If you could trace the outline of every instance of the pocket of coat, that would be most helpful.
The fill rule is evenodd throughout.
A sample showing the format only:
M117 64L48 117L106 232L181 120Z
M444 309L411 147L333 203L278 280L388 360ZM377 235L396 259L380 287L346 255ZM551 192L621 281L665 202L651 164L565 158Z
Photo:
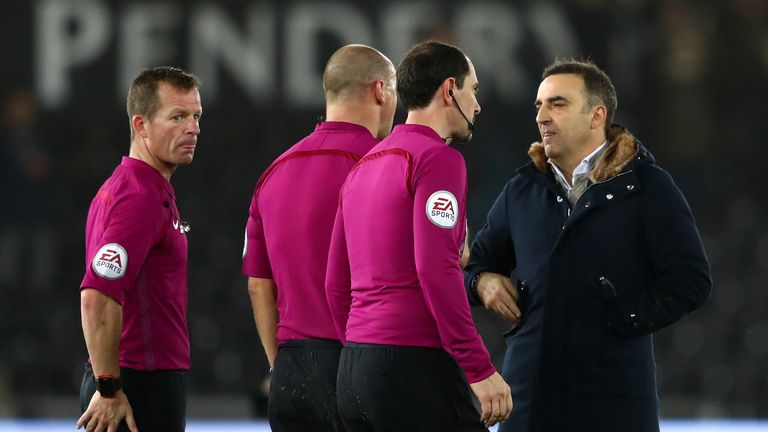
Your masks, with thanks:
M617 290L611 281L606 276L599 276L595 285L598 295L608 310L609 316L609 322L606 324L617 332L625 336L632 336L632 330L638 327L636 314L632 313L626 313L623 307Z
M517 284L519 292L517 304L521 314L520 320L516 323L512 325L510 329L502 333L502 337L506 338L514 335L519 332L520 328L523 326L526 316L529 299L529 289L527 281L518 279Z

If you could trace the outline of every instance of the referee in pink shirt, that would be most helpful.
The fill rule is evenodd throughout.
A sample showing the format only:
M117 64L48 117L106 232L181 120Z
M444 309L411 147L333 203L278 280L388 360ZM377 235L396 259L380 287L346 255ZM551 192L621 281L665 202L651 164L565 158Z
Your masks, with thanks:
M202 112L198 78L177 68L160 67L144 71L133 81L128 94L127 107L131 129L130 152L100 189L91 203L86 226L86 271L81 286L82 326L90 358L83 378L80 395L83 414L76 427L86 426L88 431L99 430L183 431L185 427L186 397L186 372L190 366L190 349L187 325L187 233L189 226L181 218L170 179L177 166L192 163L199 132L199 122Z
M395 68L387 58L375 49L362 45L348 45L336 51L328 61L323 78L326 102L326 121L319 123L314 132L296 144L275 160L264 172L256 186L249 213L242 271L249 277L248 284L257 329L270 366L273 370L268 410L271 429L277 432L344 431L336 404L336 378L341 347L325 296L324 285L329 244L341 185L355 163L391 131L396 105Z
M406 124L396 126L391 135L376 146L354 167L342 188L329 255L326 290L338 337L346 344L341 355L337 382L339 411L349 431L480 431L507 418L513 405L509 388L493 366L471 316L459 261L465 238L466 167L462 155L448 145L471 139L474 118L481 110L476 98L478 80L472 63L457 47L437 42L424 42L411 49L397 69L397 86L400 101L408 111ZM482 413L475 409L470 389L480 401Z

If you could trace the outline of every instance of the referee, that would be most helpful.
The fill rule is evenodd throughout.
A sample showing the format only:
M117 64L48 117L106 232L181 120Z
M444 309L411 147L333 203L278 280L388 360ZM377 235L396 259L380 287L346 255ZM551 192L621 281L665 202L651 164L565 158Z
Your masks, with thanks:
M328 61L323 78L326 103L326 121L319 123L314 132L289 149L269 166L256 185L247 223L243 273L249 277L248 284L256 326L270 366L273 370L268 409L268 416L272 430L278 432L343 431L336 404L336 378L341 345L335 331L323 288L330 239L340 187L353 165L391 130L396 105L395 68L387 58L375 49L362 45L348 45L337 50Z
M159 67L142 72L133 82L128 93L127 108L131 129L130 152L98 191L90 206L86 228L86 272L81 284L81 310L83 331L90 358L86 366L80 393L82 414L76 427L86 426L87 430L183 431L185 427L186 397L185 371L190 368L190 349L187 325L187 233L189 226L181 218L170 179L177 166L192 163L199 132L199 122L202 112L198 78L177 68Z
M471 139L474 117L481 110L476 97L478 82L472 62L456 47L437 42L425 42L411 49L397 69L398 95L408 112L406 124L396 126L391 135L371 150L351 171L341 191L329 257L326 291L339 338L346 341L339 364L338 403L344 421L350 431L478 431L507 418L512 407L510 390L493 366L472 319L463 286L460 257L465 241L466 167L461 153L447 145ZM481 402L482 413L474 408L470 388Z

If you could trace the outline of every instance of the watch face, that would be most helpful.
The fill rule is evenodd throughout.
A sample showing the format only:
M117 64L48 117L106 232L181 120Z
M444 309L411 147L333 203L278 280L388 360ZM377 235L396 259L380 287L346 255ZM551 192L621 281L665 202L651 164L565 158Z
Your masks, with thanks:
M98 377L96 380L97 389L102 397L107 398L113 398L118 390L120 389L120 383L119 378L116 379L112 377Z

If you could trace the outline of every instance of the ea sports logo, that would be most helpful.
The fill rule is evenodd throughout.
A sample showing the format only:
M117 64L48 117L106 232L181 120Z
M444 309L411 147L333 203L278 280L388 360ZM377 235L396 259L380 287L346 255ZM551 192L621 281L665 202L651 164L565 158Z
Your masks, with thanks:
M128 258L127 253L123 247L116 243L112 243L102 246L96 253L92 262L92 268L95 273L104 278L111 280L119 279L124 276L126 271Z
M451 214L455 214L455 210L454 210L452 201L448 198L442 197L437 199L433 205L432 210L449 213Z
M426 213L428 218L431 222L439 227L448 229L452 228L456 225L458 204L454 195L448 191L442 190L433 193L426 202Z

